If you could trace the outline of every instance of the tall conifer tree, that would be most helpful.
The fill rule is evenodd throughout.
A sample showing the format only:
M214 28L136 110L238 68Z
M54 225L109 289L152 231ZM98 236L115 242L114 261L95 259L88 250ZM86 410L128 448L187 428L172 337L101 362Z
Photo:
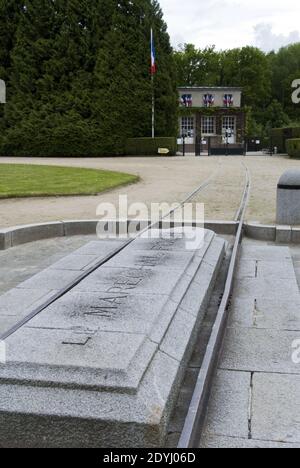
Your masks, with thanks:
M10 64L9 77L11 85L11 96L6 108L5 122L7 129L2 140L2 153L42 155L88 155L117 154L123 152L126 138L130 137L150 135L151 121L150 38L150 27L155 29L159 67L155 84L157 116L157 135L174 135L176 124L176 108L177 100L172 53L161 12L155 0L23 0L23 6L18 11L17 27L13 34L11 51L9 56Z

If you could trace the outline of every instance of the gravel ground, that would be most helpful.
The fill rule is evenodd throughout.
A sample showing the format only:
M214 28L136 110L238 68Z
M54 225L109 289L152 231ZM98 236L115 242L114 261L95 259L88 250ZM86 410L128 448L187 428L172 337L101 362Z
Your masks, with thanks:
M241 157L235 157L214 157L138 158L88 158L84 159L74 158L1 158L0 163L17 163L54 165L108 169L136 174L142 178L140 183L114 190L98 196L56 197L29 199L0 200L0 228L16 225L67 219L88 219L95 218L97 206L101 202L110 202L117 205L119 195L127 194L129 203L138 202L143 202L148 205L152 202L177 202L181 201L208 177L212 177L210 185L195 200L205 203L206 219L225 220L233 219L239 206L245 179L245 171L242 162L246 164L251 172L252 180L251 197L247 214L248 221L258 221L262 223L274 223L276 208L276 188L279 177L287 169L293 167L300 167L300 161L294 161L284 157L255 156Z
M300 160L292 160L287 157L268 157L259 157L247 158L247 165L251 173L252 182L251 193L247 214L248 221L258 221L262 223L271 224L275 223L276 217L276 198L277 184L280 177L287 169L295 168L300 169Z

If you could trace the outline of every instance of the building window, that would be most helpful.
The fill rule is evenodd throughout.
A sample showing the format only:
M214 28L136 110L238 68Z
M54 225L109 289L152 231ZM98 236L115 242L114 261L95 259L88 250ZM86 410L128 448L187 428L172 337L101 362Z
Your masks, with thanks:
M202 120L201 131L203 135L214 135L216 132L216 124L215 117L202 117Z
M232 134L235 134L236 130L236 118L232 116L227 116L222 118L222 134L226 134L226 131L230 130Z
M194 136L194 117L182 117L181 122L181 135L185 135L185 136L193 138Z

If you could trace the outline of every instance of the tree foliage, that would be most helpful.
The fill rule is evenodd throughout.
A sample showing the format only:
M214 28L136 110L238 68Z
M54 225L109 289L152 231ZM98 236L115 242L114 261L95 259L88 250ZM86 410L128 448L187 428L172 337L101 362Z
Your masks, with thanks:
M293 104L291 99L292 91L291 85L294 79L300 79L300 44L296 44L283 48L276 53L274 52L267 54L254 47L245 47L222 51L218 51L213 47L198 50L193 44L185 44L177 49L174 54L177 69L178 85L183 86L233 86L242 87L243 93L243 104L248 110L248 124L249 132L260 132L256 134L263 134L268 132L270 127L275 127L289 124L291 121L300 122L300 106Z
M66 155L89 155L118 154L123 152L126 138L147 136L151 135L151 106L152 90L150 76L150 27L154 30L157 52L158 72L155 78L155 85L157 136L170 136L176 133L176 115L177 99L174 61L166 28L159 5L152 0L25 0L19 4L15 1L1 2L1 19L6 18L6 22L0 24L0 37L5 36L6 51L0 55L0 71L7 81L10 91L8 102L5 107L0 144L1 154Z
M300 79L300 42L283 48L276 54L270 54L269 59L273 70L272 77L272 92L275 98L280 102L284 109L293 120L300 120L300 111L299 107L292 103L291 96L291 83L296 79Z
M208 47L202 50L197 48L192 44L184 44L186 45L180 46L178 50L174 51L174 56L177 68L177 77L179 86L198 86L196 85L214 86L218 85L220 80L220 55L216 52L214 47Z
M246 47L218 52L213 46L198 50L193 44L186 44L173 51L158 0L0 0L0 78L6 80L8 103L0 108L0 154L23 155L88 155L119 154L124 152L126 138L150 136L152 88L150 76L150 29L153 28L156 46L158 71L155 77L156 136L174 136L177 131L177 115L178 99L176 86L237 86L243 88L243 104L248 110L248 128L265 134L271 126L291 125L300 121L300 107L291 102L291 81L300 78L300 44L295 44L267 54L254 47Z

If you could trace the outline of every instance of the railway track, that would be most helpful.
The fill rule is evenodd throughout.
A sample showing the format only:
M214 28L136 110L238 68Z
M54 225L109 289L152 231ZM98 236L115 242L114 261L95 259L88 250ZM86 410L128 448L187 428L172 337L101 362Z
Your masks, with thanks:
M48 307L66 294L89 276L100 267L117 255L136 239L151 229L159 228L163 220L173 215L175 211L190 201L210 184L219 170L222 162L221 158L219 158L219 165L217 169L194 190L175 208L163 215L157 220L141 231L137 233L135 237L129 239L120 247L85 271L74 280L60 290L54 293L44 302L37 307L31 310L19 321L14 324L14 326L10 328L0 335L0 341L3 341L13 334L19 329Z
M221 302L217 312L210 336L202 362L189 408L186 417L183 429L177 447L181 449L192 448L197 448L199 445L209 399L211 385L222 349L222 345L228 317L228 308L230 301L232 292L234 276L236 268L241 244L243 236L243 227L245 215L249 199L251 183L250 173L246 165L242 163L245 169L245 185L240 206L236 214L235 220L239 223L235 238Z
M236 221L239 222L229 266L223 295L214 324L199 374L178 446L178 448L188 448L197 447L200 439L201 431L209 396L210 387L216 365L220 354L224 333L226 326L228 305L232 291L233 279L238 257L239 249L243 234L243 224L249 195L250 185L250 177L248 169L244 164L245 172L245 186L240 206L236 214ZM136 239L150 229L160 227L162 222L186 203L192 202L196 197L210 185L222 167L223 160L220 156L218 168L194 190L175 208L160 217L159 221L155 221L142 231L137 233L135 237L128 240L116 250L84 272L60 291L56 292L42 304L32 310L28 311L28 314L0 336L0 341L3 341L36 316L75 287L97 269L117 255Z

